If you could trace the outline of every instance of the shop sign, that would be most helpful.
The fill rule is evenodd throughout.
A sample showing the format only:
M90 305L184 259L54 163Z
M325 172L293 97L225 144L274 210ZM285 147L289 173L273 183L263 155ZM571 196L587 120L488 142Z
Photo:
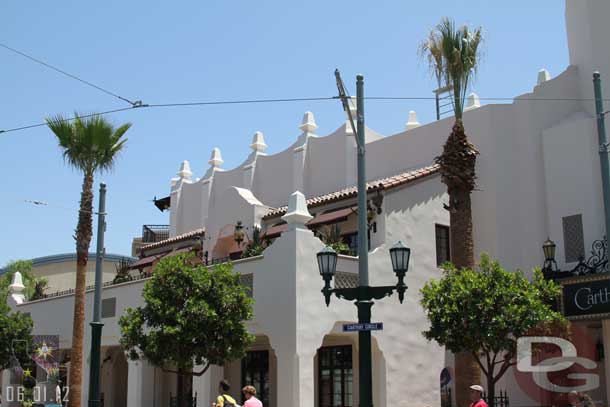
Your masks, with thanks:
M610 314L610 281L607 277L603 279L593 279L584 281L582 280L571 283L567 282L563 284L563 309L565 317L583 318L600 316L600 314Z

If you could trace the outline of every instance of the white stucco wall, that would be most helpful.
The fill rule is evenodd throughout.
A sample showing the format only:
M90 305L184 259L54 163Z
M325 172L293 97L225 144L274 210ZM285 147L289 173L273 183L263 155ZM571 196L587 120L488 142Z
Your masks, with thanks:
M556 252L556 259L560 268L567 269L574 267L575 263L565 264L564 241L561 218L582 213L584 240L589 243L602 238L605 234L603 218L603 203L599 157L597 150L597 136L595 130L595 119L584 113L580 113L543 132L543 142L546 188L546 199L548 203L548 210L547 214L550 234L557 245ZM591 245L585 245L586 256Z

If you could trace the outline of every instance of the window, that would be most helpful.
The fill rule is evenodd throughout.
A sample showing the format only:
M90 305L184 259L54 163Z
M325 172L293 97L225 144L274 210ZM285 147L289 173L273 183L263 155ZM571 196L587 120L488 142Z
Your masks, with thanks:
M108 318L115 317L116 313L116 297L112 297L114 298L110 298L104 299L102 300L101 309L101 317L104 318Z
M358 232L353 232L355 233L346 234L341 237L343 237L343 241L347 244L350 250L350 255L354 256L358 256L358 249L359 245L358 240ZM371 248L370 230L368 236L368 240L369 252Z
M435 225L436 248L436 252L437 266L441 266L444 262L450 261L450 248L449 227L444 225L439 225Z
M356 232L357 233L353 233L345 235L343 237L344 242L348 245L350 251L350 255L357 256L358 252L358 233Z
M352 348L350 344L345 346L323 347L318 350L318 361L319 407L353 407L353 381L352 358Z
M251 385L254 386L257 392L257 398L262 402L265 407L269 406L269 353L266 349L262 351L249 351L242 360L242 388L247 385ZM242 406L245 401L245 399L242 392Z

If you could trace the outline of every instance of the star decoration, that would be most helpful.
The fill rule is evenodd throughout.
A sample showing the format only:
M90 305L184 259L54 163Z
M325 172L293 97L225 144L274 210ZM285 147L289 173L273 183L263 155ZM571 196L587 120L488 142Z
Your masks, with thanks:
M31 376L31 370L28 368L24 370L24 376Z
M42 346L41 346L36 349L37 355L37 356L43 358L46 362L47 357L51 355L53 348L47 345L45 341L43 341Z

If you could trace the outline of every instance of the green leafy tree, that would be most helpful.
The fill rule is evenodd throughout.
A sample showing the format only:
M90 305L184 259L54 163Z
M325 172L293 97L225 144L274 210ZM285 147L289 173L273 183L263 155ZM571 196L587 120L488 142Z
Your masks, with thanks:
M127 140L123 137L132 124L127 123L116 128L99 114L85 117L75 114L75 119L70 121L60 115L46 119L47 125L57 138L65 162L83 174L80 204L75 237L77 258L71 358L70 381L70 407L80 407L81 398L83 349L86 275L89 249L92 235L93 209L93 191L94 173L101 171L109 171L114 167L118 155L123 149Z
M182 383L183 377L203 375L211 365L222 365L230 361L242 358L253 339L245 324L253 317L252 300L248 295L248 289L240 283L239 275L234 273L230 264L216 265L213 269L201 265L193 254L182 254L162 259L155 267L152 279L146 282L143 289L144 306L128 310L119 320L122 336L120 342L132 360L143 358L166 371L178 374L178 407L186 406ZM201 371L193 371L193 366L202 366Z
M510 272L503 269L498 262L490 259L488 255L483 255L478 270L466 269L459 270L450 263L444 264L444 276L439 280L431 280L421 289L422 296L421 303L430 322L430 328L422 334L429 340L434 340L454 353L467 352L471 354L486 377L487 381L488 400L492 401L495 393L495 384L515 361L517 339L523 336L555 333L563 336L567 331L567 323L561 314L553 310L550 304L560 295L560 287L553 282L544 279L540 270L534 270L534 281L529 281L521 271Z
M12 283L15 272L19 271L22 276L22 280L25 287L23 293L26 298L30 299L34 293L37 279L32 272L32 262L28 260L16 260L8 263L4 268L6 272L0 276L0 297L5 298L8 293L8 288Z
M33 327L33 323L30 317L20 312L13 312L6 301L4 296L0 302L0 371L14 366L16 361L22 364L30 360L27 351L28 344L31 344L31 332Z
M467 26L457 27L452 19L445 17L429 34L420 47L420 54L426 59L430 69L437 81L439 88L447 86L451 90L455 122L453 128L443 147L443 151L435 160L440 166L441 180L446 185L450 203L445 206L450 215L451 259L458 269L465 268L474 269L474 244L471 205L471 194L476 186L476 158L479 152L467 137L462 119L466 94L475 76L481 61L481 45L483 41L482 27L472 29ZM475 361L466 354L456 354L456 398L459 405L466 404L468 400L468 385L480 381L480 374Z

